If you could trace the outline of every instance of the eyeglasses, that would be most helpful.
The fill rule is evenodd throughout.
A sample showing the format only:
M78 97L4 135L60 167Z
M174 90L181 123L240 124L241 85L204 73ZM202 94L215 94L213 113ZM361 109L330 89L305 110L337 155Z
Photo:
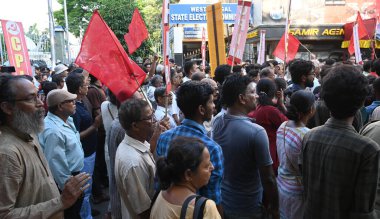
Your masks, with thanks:
M40 100L41 101L38 97L37 95L33 95L33 96L27 98L19 99L12 99L8 101L15 102L24 102L33 104L37 104Z
M76 100L74 99L72 100L67 100L62 102L61 104L70 103L74 103L74 105Z
M146 118L143 118L135 122L145 121L149 121L149 119L151 123L153 123L157 122L157 120L154 114L154 112L152 115Z

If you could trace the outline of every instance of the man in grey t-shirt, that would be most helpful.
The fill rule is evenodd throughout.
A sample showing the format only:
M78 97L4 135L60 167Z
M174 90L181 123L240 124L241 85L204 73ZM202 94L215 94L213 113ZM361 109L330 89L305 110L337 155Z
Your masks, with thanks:
M244 76L233 75L226 79L223 85L222 92L222 101L227 107L227 113L216 118L213 124L213 140L217 142L222 148L225 160L224 165L225 165L224 176L222 183L222 204L226 218L239 218L243 217L252 218L263 218L265 208L268 213L272 215L272 218L279 218L278 207L278 195L276 182L272 167L272 162L269 151L269 142L266 132L263 127L253 123L247 116L248 112L255 109L257 96L255 85L248 77Z

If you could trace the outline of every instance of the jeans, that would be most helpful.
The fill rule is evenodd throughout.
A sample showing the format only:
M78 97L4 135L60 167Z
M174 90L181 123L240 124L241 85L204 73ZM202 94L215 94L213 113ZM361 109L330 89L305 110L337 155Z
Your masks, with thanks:
M91 179L87 182L90 184L90 187L85 190L84 193L84 197L80 213L82 219L92 219L91 210L90 198L92 189L92 178L94 170L95 162L96 152L91 155L87 157L84 158L84 166L81 172L85 172L91 175Z

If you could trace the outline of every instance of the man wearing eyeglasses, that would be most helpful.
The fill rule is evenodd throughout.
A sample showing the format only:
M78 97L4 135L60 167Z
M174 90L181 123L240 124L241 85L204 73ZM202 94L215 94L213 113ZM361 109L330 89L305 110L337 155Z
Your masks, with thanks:
M65 90L61 89L57 89L50 92L47 97L48 113L45 119L45 129L39 136L39 141L43 149L53 174L54 179L57 184L60 191L62 191L67 180L73 175L79 174L84 164L84 154L80 140L80 136L79 133L75 127L73 120L70 116L74 114L76 109L75 101L77 97L77 94L72 94ZM80 210L84 199L80 197L74 205L65 211L65 218L80 218Z
M0 198L0 218L63 218L63 210L68 208L74 204L88 186L89 175L84 173L75 176L71 176L64 186L60 195L46 159L41 148L36 135L44 129L44 114L43 103L37 96L37 90L32 82L28 81L25 77L6 75L0 75L0 189L1 193Z
M153 153L155 149L148 141L152 142L152 139L158 139L159 135L167 129L155 120L153 110L145 100L139 99L129 99L121 104L119 111L119 121L126 133L124 139L118 146L115 159L115 177L117 188L120 194L121 200L121 210L122 218L138 219L141 218L149 218L151 201L154 194L154 177L156 169Z

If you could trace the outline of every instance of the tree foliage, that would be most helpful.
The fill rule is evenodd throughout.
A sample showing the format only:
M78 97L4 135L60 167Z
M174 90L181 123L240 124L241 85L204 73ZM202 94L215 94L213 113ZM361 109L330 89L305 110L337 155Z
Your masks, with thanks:
M159 48L161 40L161 16L162 0L67 0L67 8L70 32L72 32L76 37L80 37L85 32L92 14L95 9L99 9L100 14L117 37L125 49L127 50L127 46L123 38L124 34L128 32L128 27L131 21L134 9L138 8L145 22L150 34L149 39L145 41L142 45L133 55L133 57L146 57L153 54ZM63 7L61 10L54 12L55 19L60 26L65 26ZM63 4L63 0L58 0L59 4Z

